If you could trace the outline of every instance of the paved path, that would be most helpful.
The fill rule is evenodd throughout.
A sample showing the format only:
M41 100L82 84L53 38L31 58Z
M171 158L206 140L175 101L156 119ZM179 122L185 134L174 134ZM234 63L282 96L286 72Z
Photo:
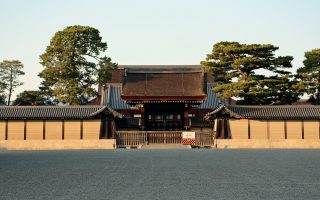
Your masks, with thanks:
M52 199L125 199L133 200L152 199L316 199L320 199L320 150L222 150L187 149L183 150L117 150L81 151L0 151L0 200L27 199L39 199L43 200Z

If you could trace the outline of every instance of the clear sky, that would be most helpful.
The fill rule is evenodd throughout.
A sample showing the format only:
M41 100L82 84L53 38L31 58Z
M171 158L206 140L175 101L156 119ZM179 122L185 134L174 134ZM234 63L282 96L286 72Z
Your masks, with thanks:
M70 25L87 25L99 29L104 40L108 43L108 55L119 64L199 64L211 50L213 44L222 41L237 41L243 43L270 43L280 47L276 55L289 55L294 56L294 71L302 65L303 56L305 51L320 48L320 0L156 0L51 0L0 0L0 61L7 59L18 59L24 63L26 75L22 79L25 84L16 90L15 94L24 90L37 89L41 80L37 75L43 69L39 62L39 55L43 53L54 33Z

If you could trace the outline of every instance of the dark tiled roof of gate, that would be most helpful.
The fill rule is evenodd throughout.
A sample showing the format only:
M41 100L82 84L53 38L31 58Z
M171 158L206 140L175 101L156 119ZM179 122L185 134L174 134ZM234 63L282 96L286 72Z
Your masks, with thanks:
M212 91L212 88L217 84L215 83L207 83L207 97L203 103L198 106L196 106L200 109L211 109L217 107L219 104L224 103L226 106L228 103L228 101L224 100L221 101L218 97L218 94Z
M119 67L120 71L122 69L128 72L133 73L143 73L147 72L156 73L168 73L173 72L171 73L180 72L178 73L185 72L197 72L201 71L202 67L201 65L119 65Z
M122 117L122 115L114 110L108 106L0 106L0 119L80 119L84 119L97 118L98 115L103 113L112 115L116 117Z
M122 88L121 84L109 84L106 88L106 97L105 97L107 105L114 109L129 109L132 107L128 104L121 98ZM213 109L213 108L218 106L221 102L218 98L216 93L212 91L212 87L216 84L214 83L207 83L207 97L202 104L196 106L200 109ZM222 101L223 103L227 105L229 101Z
M212 112L207 114L207 117L212 117L217 114L224 111L228 113L232 116L237 118L256 119L312 119L320 119L320 106L315 106L307 105L309 106L287 105L283 105L261 106L243 106L229 105L231 106L220 105Z
M200 66L159 66L158 68L154 67L145 66L126 68L123 83L123 97L147 97L151 98L162 97L197 97L204 98L206 94L205 85L204 73Z
M122 90L122 86L121 85L117 85L111 84L105 89L110 90L105 92L106 96L106 102L111 108L116 109L129 109L132 107L124 101L121 97Z

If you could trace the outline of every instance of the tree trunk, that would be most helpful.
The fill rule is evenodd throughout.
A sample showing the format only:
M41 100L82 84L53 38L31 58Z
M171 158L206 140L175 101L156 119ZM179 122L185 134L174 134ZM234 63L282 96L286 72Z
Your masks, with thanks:
M11 67L10 72L10 81L9 90L8 99L7 106L10 106L11 97L12 93L13 85L13 74L12 70L13 70Z

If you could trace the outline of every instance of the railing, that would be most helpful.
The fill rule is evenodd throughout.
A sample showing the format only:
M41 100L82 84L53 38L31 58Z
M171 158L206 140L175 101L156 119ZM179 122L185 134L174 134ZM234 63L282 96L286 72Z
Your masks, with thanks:
M166 132L158 131L150 131L148 132L147 133L147 138L148 144L181 144L182 134L182 132L178 131L164 131Z
M115 133L115 137L117 144L117 146L133 146L142 145L147 143L147 132L141 131L118 131Z
M115 134L115 138L117 142L117 146L135 146L149 144L181 144L182 138L182 132L180 131L117 131ZM194 145L201 146L211 146L213 143L213 133L211 132L196 132L196 144Z
M195 134L196 140L196 145L199 146L209 146L213 145L214 138L213 137L213 133L212 131L208 131L206 132L196 132L196 136Z

